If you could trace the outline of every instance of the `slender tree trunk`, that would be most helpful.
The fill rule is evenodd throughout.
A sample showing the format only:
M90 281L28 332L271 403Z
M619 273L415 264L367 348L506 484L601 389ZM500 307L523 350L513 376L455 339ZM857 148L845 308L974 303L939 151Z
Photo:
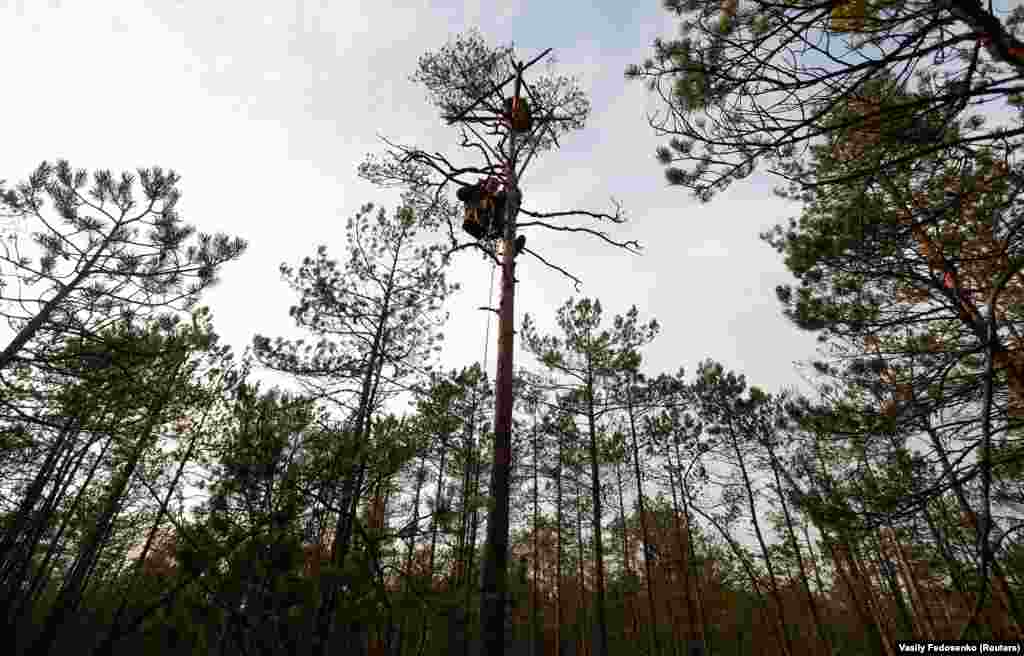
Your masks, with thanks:
M823 543L831 555L834 567L845 585L864 626L874 637L876 651L880 651L888 656L892 656L893 650L884 626L880 621L873 603L873 595L868 592L867 599L862 601L858 596L858 588L854 583L863 581L863 575L855 569L852 557L843 557L840 546L831 538L825 526L817 526L822 537ZM827 474L828 469L819 442L814 439L812 447L817 467L816 475L825 481L825 493L830 495L834 493ZM850 548L851 541L841 546L843 550Z
M943 473L952 483L952 488L962 514L967 520L970 526L975 532L978 542L987 541L987 536L982 536L983 529L976 513L968 501L967 496L957 474L953 469L949 456L945 448L934 429L928 427L927 432L943 467ZM1008 586L1002 569L997 560L992 559L991 565L994 582L995 595L1007 610L1012 624L1012 628L1018 638L1024 636L1024 622L1015 596Z
M787 628L783 602L779 592L774 568L760 527L752 485L743 455L739 447L739 439L731 419L727 421L728 431L744 483L751 520L759 546L766 564L771 592L777 606L776 621L778 630L782 639L781 646L786 656L793 656L793 646Z
M506 616L509 509L511 466L513 396L515 257L516 219L521 197L516 176L514 158L516 136L514 132L508 132L509 150L505 165L507 200L499 311L498 352L495 387L494 444L494 456L490 490L494 505L489 513L481 582L481 656L505 656L505 620ZM519 96L522 70L520 67L515 82L514 96Z
M363 377L352 433L355 470L348 475L343 486L342 500L331 549L331 565L338 570L343 568L351 543L354 521L364 474L366 457L363 446L369 440L372 413L383 360L384 347L388 337L388 324L391 312L391 302L399 252L396 248L387 280L381 308ZM327 656L334 627L334 617L338 602L339 593L338 584L331 584L322 593L315 634L315 655Z
M622 529L622 541L623 563L626 580L632 581L634 574L630 557L631 547L626 519L621 464L618 460L615 464L618 494L620 521ZM627 633L625 617L623 619L623 633L627 642L635 638L639 633L639 620L637 614L636 604L631 602L632 595L624 589L623 596L623 614L628 615L631 620L630 629Z
M0 371L7 367L15 358L21 350L39 331L68 296L82 285L86 278L91 275L97 262L106 251L110 237L104 238L102 243L95 245L96 251L85 263L78 272L74 279L67 283L61 284L60 290L55 294L31 320L27 322L0 354ZM121 221L117 220L109 234L113 234L121 225Z
M18 617L24 604L33 598L33 585L22 588L30 574L32 562L46 533L51 527L58 508L72 482L74 472L78 471L93 442L89 442L77 452L69 451L65 460L52 480L50 492L40 509L38 518L25 527L27 533L24 537L21 545L16 544L9 554L8 562L7 593L1 596L0 606L3 610L3 618L12 622ZM95 466L87 478L90 483ZM61 527L69 520L66 516ZM45 558L44 563L50 562Z
M948 540L940 529L936 520L926 506L922 512L938 550L949 569L951 582L953 586L962 597L966 599L967 593L963 578L963 574L961 563L954 557Z
M556 569L556 595L557 599L556 612L556 656L564 656L563 652L566 644L564 603L563 586L564 579L563 568L563 509L563 435L559 431L558 436L558 454L556 466Z
M61 551L63 537L72 520L74 511L89 488L95 475L114 441L114 437L108 437L99 455L94 461L84 481L77 491L54 536L50 541L43 559L36 571L30 584L13 611L11 622L15 621L29 609L33 602L49 580L54 561ZM55 503L65 496L74 479L70 476L64 483ZM20 577L25 577L29 570L31 560L25 560ZM79 460L83 460L88 453L88 447L84 447ZM80 463L75 465L76 471ZM30 558L35 554L28 554Z
M420 456L419 466L415 472L414 477L416 481L414 494L412 514L410 518L410 534L407 545L406 569L407 575L411 575L416 539L419 532L419 524L420 502L423 484L425 479L426 467L425 463L426 457L425 452Z
M740 546L726 528L698 507L693 505L693 510L704 518L710 525L714 527L726 542L733 554L740 563L746 574L758 603L758 607L764 620L772 629L774 634L778 626L772 620L760 581L752 565ZM781 639L775 634L776 641L781 643Z
M636 415L632 394L636 379L635 372L626 387L627 412L628 416L632 446L634 473L636 481L637 505L640 522L643 545L648 611L650 615L650 634L653 645L653 652L655 656L660 655L661 649L658 628L658 620L654 595L654 579L652 575L652 560L650 551L651 545L643 488L642 472L639 461L639 449L635 419Z
M831 655L833 651L832 645L819 616L819 611L810 587L808 574L803 560L802 551L795 532L793 520L785 496L779 472L780 465L771 442L767 442L766 446L769 453L771 468L775 479L777 495L782 508L788 534L792 542L798 566L798 570L801 584L805 593L815 630L825 649L825 653Z
M429 568L431 585L433 585L435 569L435 558L438 527L437 516L441 503L444 478L444 468L446 463L447 447L447 436L443 436L441 446L442 451L440 457L437 479L437 487L435 493L434 509L431 520L431 540L429 558Z
M461 501L460 526L456 549L457 557L455 567L455 575L456 586L468 584L468 574L466 567L468 544L468 534L470 523L470 507L472 476L473 435L476 418L476 403L475 399L471 409L473 417L465 429L465 439L463 473L461 485Z
M856 576L857 580L861 582L866 595L870 611L889 650L895 653L892 634L893 634L891 613L886 612L882 605L882 600L880 594L876 594L876 588L870 571L864 565L858 553L857 544L851 540L849 555L850 565ZM877 590L882 590L880 581Z
M674 468L671 459L671 453L668 454L669 479L673 505L673 519L678 551L680 556L679 568L685 591L688 624L684 640L701 640L707 642L706 622L702 612L699 620L695 604L695 597L699 598L699 581L695 567L689 511L687 506L685 489L679 489L684 501L683 509L685 514L687 535L684 542L682 527L679 520L680 510L674 470L679 471L679 488L685 488L686 481L682 471L682 462L679 444L675 443L676 461ZM691 592L691 574L693 587Z
M687 482L684 477L680 482L681 499L683 504L684 517L686 530L687 556L691 579L693 583L694 596L700 620L700 637L709 652L713 649L713 642L710 636L710 625L708 615L708 604L705 600L705 594L710 585L706 587L703 584L697 568L696 541L693 528L694 524L694 519L689 509L691 505ZM706 573L705 578L709 585L712 579Z
M576 472L576 504L578 563L578 598L577 621L577 638L579 646L577 653L582 654L588 653L585 648L587 643L586 631L587 621L585 574L585 556L582 527L582 521L583 511L581 501L582 492L579 477L579 472Z
M817 557L809 532L809 524L805 521L802 526L805 540L808 549L808 553L811 560L817 588L819 594L824 594L825 590Z
M69 616L76 610L85 587L87 575L91 572L123 501L126 490L152 437L156 425L169 400L186 357L182 355L177 357L169 375L167 386L148 408L146 422L128 460L112 481L105 505L94 528L81 546L78 559L65 581L36 641L28 652L29 656L46 656L55 642L59 630Z
M890 594L896 604L903 622L904 628L912 635L918 636L923 635L923 631L919 627L917 615L907 605L899 580L900 576L894 573L894 568L891 554L891 550L886 550L881 543L878 548L877 557L872 564L880 573L880 577L888 586Z
M426 447L419 457L419 464L414 473L415 485L412 513L409 523L410 534L408 538L405 563L405 575L402 579L402 586L403 594L407 599L411 597L411 581L413 574L413 563L416 541L419 531L420 500L426 471ZM411 613L407 610L403 615L402 625L404 626Z
M538 575L540 568L540 562L538 544L539 516L539 474L538 437L535 417L532 428L533 466L533 555L533 569L531 599L531 635L529 652L531 656L537 656L538 641L540 636L539 605L538 600L539 591L538 582Z
M0 585L6 585L9 579L8 574L18 562L16 544L19 539L23 539L28 530L32 515L41 498L44 489L68 444L78 432L74 427L76 422L75 417L68 417L50 448L44 461L26 492L0 542ZM45 524L49 520L44 517L38 517L35 522Z
M863 581L863 573L855 567L852 554L842 553L835 543L828 537L825 531L821 530L824 539L832 554L833 561L836 569L847 588L864 625L873 635L885 656L893 656L894 652L886 630L877 612L873 599L873 595L870 591L860 590L865 599L860 599L857 593L860 586L854 581Z
M678 562L673 566L667 562L662 566L666 573L665 577L666 589L670 590L675 581L671 581L668 572L673 570L675 578L682 578L686 608L686 621L682 626L682 636L677 638L677 629L676 622L672 621L674 613L671 603L673 597L671 593L666 594L666 603L669 613L670 626L672 637L673 652L678 654L678 646L680 642L688 643L696 637L696 614L694 608L693 594L690 585L690 572L685 561L689 546L683 536L682 526L679 517L680 508L678 500L676 480L671 455L667 454L667 462L670 490L672 498L672 517Z
M608 647L608 635L605 592L605 575L603 555L602 518L602 505L599 469L599 457L594 397L593 365L588 362L589 376L587 388L587 418L589 438L593 513L594 550L596 569L596 618L598 634L595 649L595 656L609 656Z
M185 453L180 462L164 497L161 501L156 517L153 521L144 546L136 560L129 586L124 592L105 639L93 652L97 656L109 656L112 652L114 643L119 636L120 622L127 607L131 589L139 575L157 536L159 528L168 509L173 494L180 482L186 465L192 458L200 433L201 428L213 403L206 407L200 427L192 429L192 435Z
M464 429L465 458L463 480L462 509L458 542L457 585L464 586L464 602L462 608L457 609L461 642L453 646L453 651L460 656L468 656L470 652L471 627L471 615L470 611L474 584L472 577L472 563L474 558L477 510L475 509L479 475L475 432L478 418L479 400L479 383L474 381L473 399L470 409L470 417ZM474 538L471 542L470 531Z
M687 556L688 566L693 587L693 593L697 608L699 619L699 638L704 644L709 653L713 650L713 642L710 636L710 626L707 611L708 605L705 601L705 593L706 589L703 585L697 569L696 541L693 529L693 516L690 512L690 503L687 482L684 477L680 482L680 496L682 501L686 532ZM710 577L705 576L710 584Z
M919 585L907 559L905 550L894 528L890 527L888 537L897 566L897 571L900 572L910 595L911 602L914 608L914 613L923 636L927 639L932 641L936 640L936 631L933 619L925 597Z
M469 544L467 563L467 576L472 580L476 551L476 541L479 528L479 510L474 507L471 517L472 521L468 540ZM472 455L473 465L473 480L471 493L475 496L479 495L482 466L480 454L480 450L477 443L473 448ZM468 610L470 606L471 597L474 585L467 585L465 595L465 605ZM463 656L469 656L469 639L464 644L464 651Z

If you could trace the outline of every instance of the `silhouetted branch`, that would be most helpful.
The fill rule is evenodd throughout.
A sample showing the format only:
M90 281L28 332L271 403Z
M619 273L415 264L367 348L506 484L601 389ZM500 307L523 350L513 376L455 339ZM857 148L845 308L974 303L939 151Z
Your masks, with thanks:
M556 231L566 232L583 233L592 235L597 237L609 244L618 247L623 248L633 253L638 254L642 248L638 241L634 240L621 241L617 241L611 238L604 232L588 228L572 226L558 226L539 221L517 223L518 227L522 227L537 226ZM558 215L569 215L577 213L577 212L568 212L564 213L558 213ZM578 212L580 214L591 214L586 212Z
M613 223L620 224L625 223L626 219L624 218L621 204L612 197L611 202L615 208L615 213L611 214L592 212L584 210L576 210L544 213L520 209L524 214L536 218L555 218L559 217L581 215L590 217L599 220L609 221Z
M483 252L487 256L497 265L500 266L500 262L494 254L494 253L486 248L478 242L464 242L445 252L443 257L446 259L456 252L470 248L477 248Z
M575 276L569 273L564 269L551 263L540 255L528 248L523 248L524 252L528 253L539 260L547 266L559 272L573 281L576 292L579 291L582 281Z

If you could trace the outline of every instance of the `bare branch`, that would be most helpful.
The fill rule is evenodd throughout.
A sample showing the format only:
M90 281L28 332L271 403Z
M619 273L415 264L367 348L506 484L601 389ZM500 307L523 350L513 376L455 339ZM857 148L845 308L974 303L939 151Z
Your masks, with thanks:
M523 251L531 255L539 260L548 267L554 269L574 282L575 291L579 292L582 281L577 277L571 274L564 269L551 263L534 251L528 248L524 248Z
M487 249L480 242L464 242L445 252L443 256L446 259L456 252L470 248L477 248L493 261L496 265L500 266L500 262L492 251Z
M532 211L521 209L523 213L535 218L555 218L567 216L574 216L581 215L590 217L599 220L608 221L617 224L621 224L626 222L621 204L612 197L612 203L615 208L614 214L598 213L585 210L575 210L545 213Z
M566 232L583 233L597 237L609 244L617 247L625 249L635 254L639 254L643 247L635 240L618 241L611 238L604 232L584 227L570 226L557 226L541 221L531 221L527 222L517 223L518 227L524 227L537 226L556 231ZM561 215L571 215L575 212L567 212L557 214ZM582 215L586 212L580 212Z

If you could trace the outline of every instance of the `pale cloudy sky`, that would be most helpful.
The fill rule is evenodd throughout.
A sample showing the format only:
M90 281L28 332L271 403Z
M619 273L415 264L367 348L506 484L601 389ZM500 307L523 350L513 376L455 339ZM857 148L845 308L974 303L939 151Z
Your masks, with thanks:
M4 61L0 179L20 182L42 160L68 159L75 168L123 170L159 165L182 174L180 214L204 232L223 231L249 240L248 254L225 268L221 285L205 297L221 335L241 353L254 334L296 336L286 310L295 299L277 272L280 262L294 263L323 243L336 255L342 255L345 220L367 201L393 208L398 192L380 190L357 178L356 168L368 152L383 152L377 135L455 155L454 132L444 126L422 90L408 81L420 53L441 47L452 35L477 26L492 43L514 42L521 60L553 46L559 73L578 76L594 107L589 124L531 166L523 178L524 205L535 210L610 209L610 195L622 202L631 220L614 235L642 242L645 254L633 256L584 238L528 231L529 246L585 280L580 294L600 298L609 317L636 304L644 317L657 317L663 334L647 351L647 371L693 370L701 359L712 356L764 388L805 387L792 363L814 356L814 337L796 331L782 317L772 289L790 279L776 253L758 239L758 233L799 212L771 195L772 180L755 176L709 205L699 205L682 189L668 188L653 154L660 141L647 124L645 114L658 108L640 83L626 83L622 70L648 56L654 37L674 35L677 25L657 0L585 2L327 2L323 0L255 1L0 0L0 60ZM451 315L442 362L446 368L466 366L482 356L486 313L474 309L487 303L490 267L475 254L460 257L451 275L464 289L448 304ZM518 265L517 328L525 311L535 315L542 330L554 330L554 310L574 293L572 283L528 257ZM495 347L490 345L488 368L493 372Z

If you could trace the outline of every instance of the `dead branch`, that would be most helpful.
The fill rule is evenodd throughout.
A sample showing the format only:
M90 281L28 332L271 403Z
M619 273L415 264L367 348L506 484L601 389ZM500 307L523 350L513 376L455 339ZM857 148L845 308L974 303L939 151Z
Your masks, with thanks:
M599 238L609 244L629 251L635 254L639 254L643 247L635 240L629 240L621 242L611 238L604 232L588 228L571 226L558 226L539 221L517 223L517 227L522 227L537 226L556 231L580 233L590 234ZM565 212L558 215L570 215L575 214L578 212ZM582 211L578 214L590 214Z
M582 282L579 278L571 274L564 269L551 263L534 251L528 248L524 248L522 251L528 253L550 268L554 269L574 282L575 291L579 292Z
M448 259L453 254L459 251L469 248L478 248L497 265L500 266L501 264L497 257L493 253L478 242L463 242L445 252L443 258Z
M599 220L608 221L617 224L621 224L626 222L621 204L613 198L611 200L615 210L614 214L598 213L582 210L576 210L546 213L529 211L524 209L520 210L527 215L536 218L554 218L579 215L587 216Z

